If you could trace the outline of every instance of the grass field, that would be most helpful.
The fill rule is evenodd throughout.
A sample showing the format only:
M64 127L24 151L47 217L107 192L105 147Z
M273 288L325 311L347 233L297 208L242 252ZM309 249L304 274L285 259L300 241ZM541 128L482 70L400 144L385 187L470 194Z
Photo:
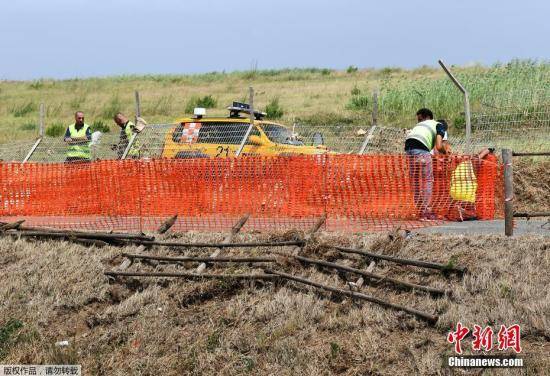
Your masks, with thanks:
M333 375L428 375L453 374L445 365L445 355L453 355L453 346L446 341L447 332L459 322L471 329L474 324L496 328L517 324L521 326L523 369L474 370L479 375L542 375L548 372L550 296L547 287L550 282L549 238L542 236L511 238L499 236L414 235L410 240L389 240L387 234L345 237L320 233L318 241L360 245L382 253L467 266L469 271L463 278L379 261L374 269L377 273L442 288L452 289L452 297L433 298L425 294L393 289L386 284L370 283L360 291L395 303L414 307L440 316L438 322L432 326L403 313L321 292L294 283L203 281L128 278L124 281L110 283L102 273L121 263L120 249L113 247L98 249L62 242L33 242L0 238L0 297L3 303L0 313L0 363L7 364L80 364L85 375L156 375L160 368L165 375ZM275 268L333 286L346 286L342 276L326 270L284 262ZM324 248L305 249L308 257L323 258L344 263L358 263L366 268L365 260L342 258ZM134 265L129 270L192 270L192 265ZM224 235L188 233L180 237L180 241L219 241ZM243 252L234 249L223 252L232 255L266 255L266 249L253 249ZM242 272L243 266L209 267L212 272ZM472 336L461 342L466 354L471 354ZM262 239L257 235L239 234L239 240ZM155 249L150 253L177 255L166 249ZM66 340L70 345L58 348L54 343ZM205 255L204 251L190 250L188 254ZM489 355L499 355L504 352L493 349Z
M372 93L375 89L380 91L379 123L388 126L409 126L415 122L414 112L424 105L433 109L437 117L448 119L456 132L464 127L462 97L440 68L421 67L413 70L394 68L337 71L326 69L287 69L224 73L218 72L196 75L165 75L131 76L65 80L0 81L0 142L36 138L39 102L45 102L47 111L46 125L51 128L63 128L72 121L74 110L84 110L88 124L95 124L96 128L115 127L110 117L117 111L134 114L134 91L139 89L142 99L142 115L151 123L168 123L192 110L194 105L207 105L209 114L226 115L226 106L235 100L246 100L249 86L254 86L256 106L277 116L285 123L297 122L331 126L338 124L368 125L371 121ZM550 62L515 61L490 67L476 66L451 68L471 93L473 113L489 109L510 108L523 113L527 120L535 107L549 98Z

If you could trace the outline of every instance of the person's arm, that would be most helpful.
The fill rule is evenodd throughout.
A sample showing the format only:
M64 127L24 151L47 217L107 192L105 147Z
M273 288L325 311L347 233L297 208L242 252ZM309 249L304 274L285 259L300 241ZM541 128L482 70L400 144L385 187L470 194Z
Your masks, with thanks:
M448 146L448 142L443 142L443 138L445 137L445 132L446 132L444 127L442 124L438 123L436 127L436 133L435 148L439 153L444 154L450 154L450 147Z
M67 142L71 144L81 144L86 143L91 141L91 130L89 127L86 131L86 135L84 137L72 138L66 139L66 143Z
M70 134L69 128L67 128L64 136L64 142L69 143L72 141L72 137L71 139Z
M443 142L443 138L438 133L436 136L435 148L439 153L444 154L446 153L445 146L444 148Z

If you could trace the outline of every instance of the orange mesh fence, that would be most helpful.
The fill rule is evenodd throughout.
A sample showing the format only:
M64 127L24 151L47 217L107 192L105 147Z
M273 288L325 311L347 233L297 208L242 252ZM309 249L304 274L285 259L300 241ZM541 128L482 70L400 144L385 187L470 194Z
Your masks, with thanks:
M491 219L501 214L501 209L496 205L502 185L499 178L500 168L494 156L484 160L467 157L440 158L436 157L420 158L401 155L315 155L317 156L174 159L132 160L117 160L70 164L0 163L0 221L26 219L28 225L76 228L139 231L155 229L168 217L177 214L179 218L173 230L179 231L192 230L223 231L229 229L243 214L251 214L245 229L269 230L310 227L322 214L327 216L326 229L344 231L382 230L398 226L409 228L433 224L441 220Z

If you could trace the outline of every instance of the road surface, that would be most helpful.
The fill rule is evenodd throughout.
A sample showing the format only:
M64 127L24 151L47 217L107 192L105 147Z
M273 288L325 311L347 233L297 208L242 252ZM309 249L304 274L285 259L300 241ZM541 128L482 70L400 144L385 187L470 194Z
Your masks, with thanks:
M486 235L491 234L504 235L504 220L493 220L489 221L477 221L455 222L446 222L439 226L428 227L416 230L415 231L421 233L465 234ZM550 236L550 221L546 219L529 220L521 219L515 219L514 236L529 234L532 234Z

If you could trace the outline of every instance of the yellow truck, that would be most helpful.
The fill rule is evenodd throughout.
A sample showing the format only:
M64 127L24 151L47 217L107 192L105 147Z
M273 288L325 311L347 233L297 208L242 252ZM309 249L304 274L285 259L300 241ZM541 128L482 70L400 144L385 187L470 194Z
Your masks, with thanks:
M228 117L205 117L203 109L196 109L194 117L176 119L176 125L166 133L162 157L169 158L179 158L230 157L235 156L248 130L250 123L248 104L235 102L227 109L231 112ZM291 130L283 125L264 119L266 113L254 111L254 123L243 149L240 155L275 156L306 155L323 154L329 153L327 147L322 144L322 136L318 137L318 145L312 146L307 146L294 135ZM243 117L243 113L248 115Z

